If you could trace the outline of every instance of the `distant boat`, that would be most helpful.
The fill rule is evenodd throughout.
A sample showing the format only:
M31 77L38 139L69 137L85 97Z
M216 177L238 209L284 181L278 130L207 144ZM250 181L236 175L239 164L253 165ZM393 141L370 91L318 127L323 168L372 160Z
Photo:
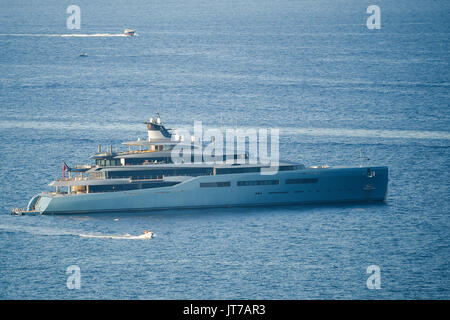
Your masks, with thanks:
M80 55L78 56L83 57L88 57L88 54L86 53L80 53Z
M129 29L125 29L124 31L124 35L129 36L134 36L135 34L135 30Z

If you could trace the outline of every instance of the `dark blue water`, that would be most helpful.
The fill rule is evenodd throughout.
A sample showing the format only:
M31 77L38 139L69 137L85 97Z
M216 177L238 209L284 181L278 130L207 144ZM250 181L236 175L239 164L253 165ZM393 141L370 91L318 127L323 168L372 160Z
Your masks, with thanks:
M81 8L81 30L66 29L67 4L48 0L32 6L28 1L0 2L0 205L0 299L35 298L231 299L236 298L287 299L399 299L450 298L450 221L449 217L450 95L449 1L376 1L381 9L381 30L367 30L367 1L144 1L75 1ZM224 126L281 128L280 151L283 159L313 165L359 165L359 148L363 148L371 163L390 167L389 195L385 204L191 210L133 214L19 217L9 216L11 207L24 207L32 196L47 188L48 182L61 175L62 160L70 164L87 163L99 144L113 145L147 135L141 122L159 111L170 128L191 126L195 120L202 120L206 126L219 126L222 112ZM157 235L152 241L80 238L78 234L139 234L150 227ZM81 270L81 290L66 288L66 267L77 264ZM381 290L368 290L366 268L375 264L381 268ZM131 38L117 36L125 27L136 29L139 36ZM61 37L65 34L110 34L101 36ZM80 52L88 52L88 58L79 58Z

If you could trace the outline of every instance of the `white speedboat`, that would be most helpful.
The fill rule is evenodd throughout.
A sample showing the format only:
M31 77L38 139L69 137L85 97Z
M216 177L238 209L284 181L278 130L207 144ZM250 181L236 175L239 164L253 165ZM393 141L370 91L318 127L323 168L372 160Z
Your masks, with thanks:
M125 29L124 32L125 35L128 36L134 36L135 34L135 30L129 29Z

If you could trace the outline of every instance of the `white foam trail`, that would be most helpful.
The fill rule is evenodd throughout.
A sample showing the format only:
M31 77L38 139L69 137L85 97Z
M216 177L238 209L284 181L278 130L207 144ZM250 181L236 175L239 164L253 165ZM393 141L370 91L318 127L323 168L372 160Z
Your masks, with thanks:
M105 33L98 33L94 34L0 34L0 36L8 36L27 37L128 37L128 36L122 33L117 34ZM134 36L138 36L136 33Z
M83 234L79 234L80 237L87 238L91 238L110 239L118 239L137 240L143 240L150 239L154 236L152 232L144 234L137 236L133 236L128 234L122 235L95 235Z
M330 128L308 128L288 127L279 128L281 135L288 136L304 135L309 136L347 137L377 138L404 139L413 139L420 140L424 139L441 140L450 140L450 132L444 131L411 130L360 129ZM188 126L173 126L174 128L181 129L192 130L192 128ZM238 129L248 130L250 129L257 130L261 128L257 127L241 127ZM204 130L217 127L203 126ZM277 129L273 128L267 127L267 129Z
M58 36L65 37L128 37L127 35L123 34L104 34L98 33L100 34L62 34Z
M295 134L299 135L318 136L331 136L354 137L379 138L389 138L418 139L429 139L450 140L450 132L440 131L409 130L388 130L366 129L351 129L329 128L285 128L281 130L283 134L290 135Z
M285 127L280 129L281 134L287 136L303 135L310 136L348 137L376 138L405 139L412 139L421 140L425 139L438 140L450 140L450 132L444 131L414 130L398 130L364 129L328 128L309 128ZM118 123L102 124L87 122L75 122L43 121L35 120L37 121L0 120L0 128L4 129L13 128L40 129L88 130L98 129L99 130L117 130L135 132L137 127L126 123ZM190 126L175 126L172 128L192 130ZM240 127L240 129L260 129L256 127ZM204 125L204 129L213 128Z
M79 234L78 232L53 228L45 227L28 226L18 225L0 225L0 231L12 232L21 233L26 233L39 236L77 236L87 238L113 239L143 240L150 239L154 237L154 233L152 232L135 236L129 234L119 235L105 235L83 234Z
M49 129L56 130L71 129L78 130L82 129L86 130L93 129L112 130L131 131L136 131L137 126L132 125L117 123L105 123L104 125L100 125L97 123L84 122L46 121L18 121L14 120L10 121L0 121L0 128L6 128L41 129Z

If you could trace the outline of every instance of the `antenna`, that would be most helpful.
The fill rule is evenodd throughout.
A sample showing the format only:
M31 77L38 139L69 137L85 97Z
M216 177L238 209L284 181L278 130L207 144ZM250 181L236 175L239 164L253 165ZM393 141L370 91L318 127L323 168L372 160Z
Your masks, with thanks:
M360 152L360 167L364 166L363 165L363 160L367 161L371 160L367 157L364 157L363 154L363 150L361 147Z
M156 124L157 122L157 124L161 124L160 111L158 107L158 110L156 114L157 114Z
M234 128L236 132L237 126L237 105L235 105L234 120L234 127L236 128Z

